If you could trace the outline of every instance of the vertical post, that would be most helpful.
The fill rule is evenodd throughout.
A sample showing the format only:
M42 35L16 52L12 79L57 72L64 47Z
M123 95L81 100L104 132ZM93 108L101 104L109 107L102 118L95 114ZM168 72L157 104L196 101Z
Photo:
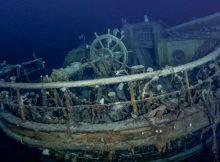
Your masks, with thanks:
M46 93L44 89L41 89L42 99L42 105L43 107L47 107L47 97Z
M137 104L135 99L135 95L134 86L132 82L128 82L130 92L131 102L133 109L134 114L137 115L138 115L138 109Z
M218 78L219 82L220 80L220 67L219 67L217 59L215 61L215 68Z
M3 111L4 110L4 106L3 102L1 102L1 106L0 111Z
M186 84L186 87L188 95L188 101L190 104L191 106L192 102L192 97L190 88L188 75L187 71L184 71L185 80Z
M0 105L1 103L0 111L3 111L4 109L3 97L4 96L0 95Z
M59 98L58 93L56 89L53 90L54 96L54 101L57 108L59 105Z
M25 116L24 107L23 101L20 94L20 90L18 89L16 89L18 102L19 106L20 114L21 114L21 118L23 122L26 120Z
M72 101L70 96L67 91L68 90L65 90L64 94L66 106L67 106L67 118L68 116L67 123L67 133L70 133L70 129L72 124L73 124L72 113Z
M30 79L28 75L27 69L23 67L23 71L26 78L29 83L30 81Z

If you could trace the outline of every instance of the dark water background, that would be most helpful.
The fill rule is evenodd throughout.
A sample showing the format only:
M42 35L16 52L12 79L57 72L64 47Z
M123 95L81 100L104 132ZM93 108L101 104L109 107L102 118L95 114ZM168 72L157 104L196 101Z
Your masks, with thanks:
M156 20L160 19L170 26L184 22L197 17L200 17L215 13L220 11L220 0L0 0L0 62L6 60L10 63L16 64L20 62L32 59L32 53L36 53L37 56L42 58L46 61L48 69L56 68L61 66L68 51L77 46L79 42L79 35L85 34L87 41L94 38L93 34L95 31L99 33L106 33L108 28L121 27L121 18L125 18L132 23L143 21L146 13L151 20ZM21 145L10 139L0 132L0 162L35 162L42 161L40 154L40 152ZM201 161L201 157L195 157L186 161Z
M93 32L106 33L108 28L121 27L121 18L125 18L132 23L139 22L144 20L144 15L147 14L150 19L155 20L161 19L170 26L184 22L194 18L208 15L220 11L220 0L0 0L0 60L7 60L12 63L17 63L32 58L32 53L36 53L37 56L41 57L47 61L47 67L52 68L61 66L67 52L78 45L78 38L80 34L85 34L87 40L95 39L94 38Z

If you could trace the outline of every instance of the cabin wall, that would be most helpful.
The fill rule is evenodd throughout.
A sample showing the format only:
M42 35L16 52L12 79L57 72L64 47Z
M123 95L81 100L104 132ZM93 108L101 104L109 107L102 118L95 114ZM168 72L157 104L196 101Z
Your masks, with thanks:
M157 60L157 64L161 67L165 66L166 65L173 66L183 64L188 62L191 61L197 50L202 44L205 41L200 39L201 40L170 40L172 41L166 40L162 40L158 42L157 47L157 52L156 56Z
M124 25L122 29L125 33L125 37L124 37L123 41L128 49L128 50L133 52L129 53L129 58L128 63L130 66L133 65L137 65L152 66L154 62L153 60L154 58L155 48L155 44L156 46L157 42L161 37L164 30L164 28L160 23L154 22L141 22L143 23L133 24L128 24Z

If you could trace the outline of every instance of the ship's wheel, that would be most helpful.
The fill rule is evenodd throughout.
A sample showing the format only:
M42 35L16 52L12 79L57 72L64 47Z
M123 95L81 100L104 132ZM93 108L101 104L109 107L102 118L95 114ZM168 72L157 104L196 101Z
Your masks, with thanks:
M119 63L120 63L119 69L121 69L127 64L128 58L128 53L127 49L122 41L123 37L122 35L120 38L118 38L110 33L110 30L108 30L108 33L99 36L96 32L95 34L96 38L92 43L90 47L90 58L92 59L96 59L104 57L105 58L114 58L112 59Z

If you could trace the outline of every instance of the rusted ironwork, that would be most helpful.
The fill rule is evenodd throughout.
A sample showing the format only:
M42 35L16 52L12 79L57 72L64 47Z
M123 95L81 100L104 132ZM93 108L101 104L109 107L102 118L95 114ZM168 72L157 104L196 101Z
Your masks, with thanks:
M136 101L135 96L134 84L132 82L128 82L130 92L131 104L133 108L133 113L136 115L138 115L138 109Z

